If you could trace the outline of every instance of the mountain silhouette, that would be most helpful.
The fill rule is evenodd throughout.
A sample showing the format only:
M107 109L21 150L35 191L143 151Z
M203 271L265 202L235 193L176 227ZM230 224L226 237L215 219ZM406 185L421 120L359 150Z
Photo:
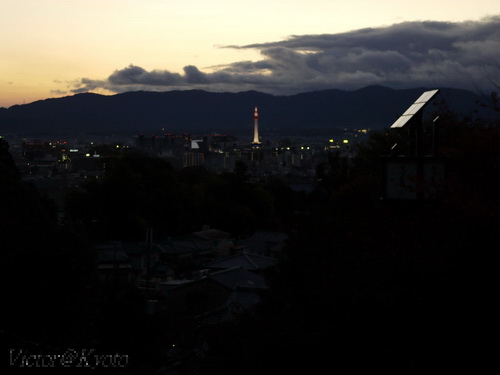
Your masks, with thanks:
M303 93L289 96L276 96L255 91L235 93L216 93L198 90L159 92L136 91L108 96L90 93L78 94L71 96L47 99L8 108L0 108L0 134L77 134L98 132L103 133L157 133L162 131L181 132L208 132L227 131L237 133L248 132L253 126L253 106L259 106L259 127L262 134L269 131L325 130L343 128L380 128L389 127L427 88L396 90L381 86L369 86L355 91L345 91L335 89ZM441 89L439 97L446 102L450 109L465 114L474 111L481 96L469 91L456 89ZM428 106L425 112L433 112L432 106Z

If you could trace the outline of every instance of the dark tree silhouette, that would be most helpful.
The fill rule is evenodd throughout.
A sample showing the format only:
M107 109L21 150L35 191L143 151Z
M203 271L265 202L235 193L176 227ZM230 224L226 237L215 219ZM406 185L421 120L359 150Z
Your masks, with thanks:
M53 202L41 194L32 186L27 185L21 181L20 176L8 153L8 147L5 141L0 138L0 170L2 174L0 185L0 236L2 240L1 285L1 297L4 307L1 312L2 338L16 342L32 341L38 343L42 349L48 346L87 345L92 342L93 292L95 277L95 267L93 254L86 245L86 240L67 227L57 224Z

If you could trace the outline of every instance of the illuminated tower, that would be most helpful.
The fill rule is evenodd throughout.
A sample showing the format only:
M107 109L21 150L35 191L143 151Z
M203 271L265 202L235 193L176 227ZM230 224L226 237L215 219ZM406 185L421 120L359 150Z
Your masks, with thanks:
M258 145L260 144L258 130L258 110L256 105L254 112L254 136L252 144L254 145Z

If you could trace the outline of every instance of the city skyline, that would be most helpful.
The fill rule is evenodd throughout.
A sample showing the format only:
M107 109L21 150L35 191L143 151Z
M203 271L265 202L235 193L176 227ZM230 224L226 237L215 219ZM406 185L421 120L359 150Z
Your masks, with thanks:
M439 3L424 1L416 3L360 0L347 3L321 0L276 2L272 4L258 0L234 3L223 0L205 2L194 0L178 3L158 0L138 1L134 0L97 2L93 0L82 3L53 0L41 2L31 0L19 1L3 0L0 5L0 30L5 37L0 65L0 107L86 92L109 94L135 90L164 91L175 89L201 89L209 91L237 91L254 90L283 95L329 88L353 89L372 84L381 84L396 88L433 85L472 89L476 87L487 88L499 76L500 42L500 5L497 1L483 0L467 4L445 1Z

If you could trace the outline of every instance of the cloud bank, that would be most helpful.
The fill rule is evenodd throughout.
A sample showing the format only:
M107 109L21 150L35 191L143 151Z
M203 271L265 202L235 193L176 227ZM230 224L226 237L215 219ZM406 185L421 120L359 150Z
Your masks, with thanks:
M233 91L255 90L276 94L287 94L331 88L354 89L373 84L385 85L393 88L426 87L448 87L472 89L476 87L491 87L491 81L498 83L500 79L500 16L493 16L482 20L457 23L441 22L405 22L386 27L362 29L344 33L334 34L293 36L283 41L237 46L226 46L222 48L247 49L258 49L263 57L258 61L242 61L214 67L209 74L192 65L185 66L183 74L162 70L147 71L139 66L132 65L115 71L106 80L81 79L72 87L71 92L76 93L104 89L117 93L136 90L163 91L178 89L202 89L212 91Z

